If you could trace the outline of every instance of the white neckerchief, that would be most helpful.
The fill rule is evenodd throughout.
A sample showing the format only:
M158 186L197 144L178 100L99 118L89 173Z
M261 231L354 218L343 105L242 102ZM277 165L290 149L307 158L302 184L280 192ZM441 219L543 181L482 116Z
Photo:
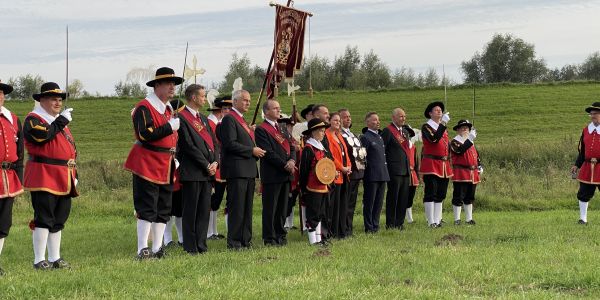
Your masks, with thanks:
M463 143L468 139L461 136L462 135L458 135L454 137L454 141L455 140L461 143L461 144L465 144Z
M197 118L198 116L199 118L199 114L198 111L197 111L186 105L186 109L188 109L193 116Z
M221 121L217 118L217 116L212 113L207 117L210 121L211 120L216 124L217 124Z
M439 126L440 125L431 119L430 118L427 122L427 124L431 126L433 129L437 131Z
M588 133L591 134L592 134L594 130L599 134L600 134L600 125L596 127L597 126L594 126L593 122L589 122L591 123L588 126Z
M38 115L44 119L48 124L52 124L52 122L58 117L58 113L56 116L52 116L45 111L37 101L36 101L34 105L34 108L32 112Z
M240 117L243 117L243 114L240 112L234 107L232 107L232 111L236 112Z
M149 102L160 114L164 114L167 106L171 108L171 111L173 111L173 107L171 106L170 102L164 103L160 100L154 92L151 92L146 98Z
M321 142L318 141L313 138L311 138L306 142L309 144L320 150L324 151L324 147Z
M13 125L14 125L12 115L10 111L8 109L3 106L1 107L0 108L0 114L4 115L9 122Z

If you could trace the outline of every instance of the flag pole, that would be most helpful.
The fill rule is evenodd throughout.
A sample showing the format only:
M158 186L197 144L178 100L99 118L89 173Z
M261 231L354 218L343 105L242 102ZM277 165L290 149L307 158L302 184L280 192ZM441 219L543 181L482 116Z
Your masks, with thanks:
M69 97L69 37L68 24L66 27L66 84L65 82L66 96L64 102L64 108L66 111L67 107L67 101Z
M177 100L177 107L174 108L174 115L177 116L183 91L183 86L185 83L185 74L187 59L188 50L189 42L186 42L186 48L184 62L182 75L183 81L180 88L179 96Z

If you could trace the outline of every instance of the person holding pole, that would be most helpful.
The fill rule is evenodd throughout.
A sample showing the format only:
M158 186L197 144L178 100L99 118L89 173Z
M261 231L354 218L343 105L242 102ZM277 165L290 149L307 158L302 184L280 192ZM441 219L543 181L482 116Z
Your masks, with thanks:
M443 201L446 196L449 180L453 174L449 160L449 141L446 128L447 124L450 120L449 113L444 113L444 104L438 100L429 104L425 110L424 115L429 120L422 127L422 136L423 140L422 157L420 167L420 173L423 177L424 187L424 196L423 200L424 204L426 218L429 226L433 228L442 227L442 215Z
M124 164L124 168L133 173L133 198L137 219L137 259L163 258L166 254L162 245L165 228L170 216L172 202L173 176L176 165L175 158L178 136L177 131L180 126L180 120L174 114L174 110L169 101L175 94L175 86L184 82L183 78L176 76L173 69L163 66L156 71L154 79L145 84L153 88L153 92L144 99L137 103L132 116L136 140ZM149 234L152 229L152 250L148 246Z

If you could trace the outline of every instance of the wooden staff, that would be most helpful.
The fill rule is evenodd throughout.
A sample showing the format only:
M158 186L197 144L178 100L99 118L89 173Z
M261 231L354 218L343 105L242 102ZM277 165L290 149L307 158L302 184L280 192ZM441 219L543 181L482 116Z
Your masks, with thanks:
M185 72L187 60L188 48L189 44L190 43L186 42L186 48L182 75L183 81L180 88L179 96L177 100L177 107L174 108L174 116L177 116L181 98L183 93L183 86L185 82Z

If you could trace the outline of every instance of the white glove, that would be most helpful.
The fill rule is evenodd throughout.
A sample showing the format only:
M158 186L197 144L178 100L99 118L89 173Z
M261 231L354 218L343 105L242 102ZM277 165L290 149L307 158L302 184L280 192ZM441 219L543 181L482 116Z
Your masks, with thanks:
M468 137L468 139L472 142L473 142L477 135L477 133L475 129L472 129L469 134Z
M172 131L177 131L180 127L180 119L178 118L171 118L168 122L170 125L172 129Z
M180 165L179 161L176 159L174 159L175 167L175 169L178 169Z
M444 123L448 123L450 120L449 112L445 112L447 113L443 114L441 122L442 121Z
M70 122L72 121L72 118L71 113L73 110L73 108L67 108L60 113L60 115L64 117Z
M482 174L484 169L483 168L482 166L479 166L478 169L479 174Z

